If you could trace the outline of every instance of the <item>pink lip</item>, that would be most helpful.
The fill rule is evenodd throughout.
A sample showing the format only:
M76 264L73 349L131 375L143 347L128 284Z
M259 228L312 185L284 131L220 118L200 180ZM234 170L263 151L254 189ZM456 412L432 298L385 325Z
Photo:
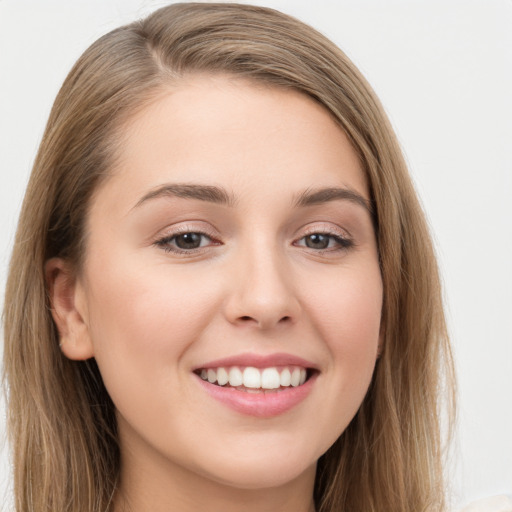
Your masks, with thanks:
M249 366L257 368L261 368L277 366L299 366L312 369L318 369L317 365L304 359L290 354L282 353L278 353L266 355L262 355L249 353L245 353L229 357L207 362L192 369L193 370L224 367L237 366L244 367Z
M197 381L208 394L213 398L237 412L246 415L264 418L274 417L291 409L304 400L310 393L318 376L318 365L299 357L290 354L282 353L263 355L248 353L210 361L194 368L194 372L201 369L238 366L243 367L251 366L257 368L291 366L298 366L315 370L304 384L296 387L289 387L276 392L264 393L266 392L251 393L228 387L223 387L205 381L195 374Z
M239 413L246 415L263 418L267 418L279 415L289 410L304 400L310 392L316 380L318 373L314 373L304 384L296 387L290 387L278 392L266 393L262 392L256 393L249 393L244 391L240 391L230 387L222 387L203 380L196 375L197 381L210 396Z

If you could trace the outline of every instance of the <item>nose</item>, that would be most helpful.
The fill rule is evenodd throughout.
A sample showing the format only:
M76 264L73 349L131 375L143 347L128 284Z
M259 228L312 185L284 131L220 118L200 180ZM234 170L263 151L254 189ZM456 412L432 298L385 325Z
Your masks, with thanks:
M240 256L239 260L232 270L230 293L226 304L225 313L229 322L236 325L252 326L261 330L268 330L279 326L290 325L296 322L300 313L300 303L294 289L293 277L285 258L268 251L260 251Z

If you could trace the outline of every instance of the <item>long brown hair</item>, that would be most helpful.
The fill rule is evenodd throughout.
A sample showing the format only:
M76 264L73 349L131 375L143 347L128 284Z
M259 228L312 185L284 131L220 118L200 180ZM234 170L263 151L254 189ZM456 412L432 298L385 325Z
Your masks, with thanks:
M8 390L8 426L13 455L15 507L17 511L104 512L109 509L119 472L119 450L114 409L94 360L72 361L63 357L50 310L44 274L45 261L56 256L68 259L78 272L87 246L84 225L91 196L107 176L116 156L116 135L126 120L179 78L194 72L231 74L273 86L298 90L324 105L348 136L360 158L370 187L384 288L383 327L384 345L368 392L355 418L336 442L319 460L315 490L317 511L383 512L442 511L444 503L440 416L441 396L453 398L452 364L444 320L438 272L430 236L395 135L376 96L358 70L336 46L309 26L271 9L235 4L191 4L168 5L141 21L116 29L95 42L79 59L62 86L54 104L33 169L21 213L6 289L4 318L5 338L4 369Z

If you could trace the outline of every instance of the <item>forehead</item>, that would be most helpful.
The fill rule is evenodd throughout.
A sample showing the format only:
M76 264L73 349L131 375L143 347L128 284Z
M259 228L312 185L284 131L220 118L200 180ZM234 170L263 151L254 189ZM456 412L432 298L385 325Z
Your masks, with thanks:
M235 194L248 197L267 192L298 194L306 188L345 186L368 198L366 179L357 156L344 132L325 108L304 94L293 90L273 87L224 76L194 76L167 88L156 100L136 113L122 128L117 157L112 179L118 189L125 189L125 199L134 204L146 192L168 182L193 182L223 186Z

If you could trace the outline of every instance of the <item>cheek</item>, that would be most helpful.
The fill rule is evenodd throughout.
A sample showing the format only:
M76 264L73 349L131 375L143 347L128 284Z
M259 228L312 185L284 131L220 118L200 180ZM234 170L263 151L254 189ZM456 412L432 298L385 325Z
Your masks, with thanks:
M342 394L344 399L349 399L357 408L362 400L371 380L379 346L382 302L382 282L378 265L371 265L356 271L348 271L339 278L326 281L320 292L310 296L312 314L315 328L321 335L330 354L330 369L334 375L333 384L337 398Z
M117 258L114 264L101 263L103 279L95 281L89 301L90 332L96 358L104 376L106 385L112 373L116 379L122 367L124 374L158 377L159 368L168 373L169 368L163 368L158 362L166 361L168 366L179 366L181 356L198 337L211 320L217 302L214 285L203 280L200 284L185 272L173 272L164 265L127 264ZM97 268L90 271L97 272Z
M346 269L341 276L326 280L318 292L309 297L317 319L317 326L323 333L325 339L329 340L329 345L334 352L365 353L373 346L377 347L379 338L382 303L382 284L380 271L376 265L356 270Z

